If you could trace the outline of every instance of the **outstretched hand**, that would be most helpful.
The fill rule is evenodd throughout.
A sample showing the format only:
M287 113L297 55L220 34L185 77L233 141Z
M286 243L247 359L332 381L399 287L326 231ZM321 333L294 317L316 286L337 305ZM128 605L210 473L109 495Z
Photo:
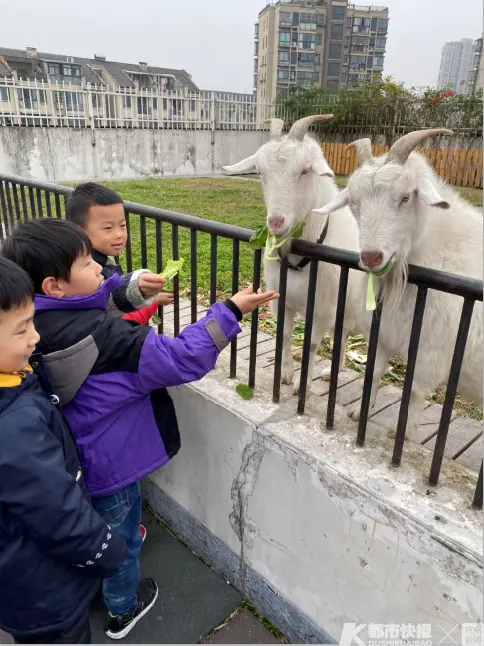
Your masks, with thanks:
M231 299L239 309L243 315L250 313L257 308L267 304L271 301L279 298L279 294L274 289L263 293L261 289L254 293L252 284L246 288L233 295Z
M156 296L160 292L162 291L165 284L165 280L160 275L149 272L145 272L140 274L138 278L138 286L140 291L144 298L148 298Z

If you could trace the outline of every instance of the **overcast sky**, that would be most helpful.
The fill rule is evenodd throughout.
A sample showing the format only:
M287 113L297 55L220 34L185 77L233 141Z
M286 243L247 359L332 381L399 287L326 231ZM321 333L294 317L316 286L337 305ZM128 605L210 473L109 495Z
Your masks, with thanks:
M200 88L242 92L252 92L254 25L259 11L265 4L265 0L86 0L79 2L63 0L3 0L1 13L2 29L1 46L23 49L28 46L52 53L92 57L94 53L104 55L109 59L126 62L146 61L154 65L186 69ZM446 41L480 37L482 29L482 0L387 0L390 10L390 22L385 72L408 85L436 85L442 46ZM375 0L374 4L386 4L381 0ZM372 0L361 0L362 4Z

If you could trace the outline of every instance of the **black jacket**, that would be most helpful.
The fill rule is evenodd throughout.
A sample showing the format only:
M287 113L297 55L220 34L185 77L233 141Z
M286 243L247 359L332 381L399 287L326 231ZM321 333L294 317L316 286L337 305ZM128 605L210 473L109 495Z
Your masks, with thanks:
M21 384L6 387L6 375L0 376L0 627L16 637L64 630L70 627L90 602L99 586L100 579L114 574L124 559L126 548L124 541L113 532L91 507L73 438L64 418L40 385L39 378L46 384L42 361L35 367L39 374L28 374Z

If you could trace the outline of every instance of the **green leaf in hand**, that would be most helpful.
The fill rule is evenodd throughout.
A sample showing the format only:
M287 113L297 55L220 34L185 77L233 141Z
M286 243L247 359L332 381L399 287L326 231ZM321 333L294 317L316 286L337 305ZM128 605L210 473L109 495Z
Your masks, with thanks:
M171 280L180 272L182 268L184 263L184 259L175 260L171 259L166 263L165 270L159 275L167 281Z
M243 384L238 384L236 387L236 392L241 398L245 400L249 400L253 398L253 393L252 389L248 386Z

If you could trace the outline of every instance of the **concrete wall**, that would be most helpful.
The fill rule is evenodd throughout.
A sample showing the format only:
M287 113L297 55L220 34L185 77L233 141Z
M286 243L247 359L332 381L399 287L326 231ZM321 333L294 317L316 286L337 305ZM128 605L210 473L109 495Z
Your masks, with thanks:
M320 429L322 411L297 418L294 401L276 407L262 391L249 403L238 398L223 366L197 384L172 390L179 420L183 446L179 455L145 482L145 495L152 508L195 550L249 598L294 643L329 643L340 638L345 622L384 624L430 623L435 644L457 624L482 621L482 514L470 508L475 476L446 462L439 488L431 491L425 481L430 456L418 445L406 447L403 468L390 468L390 446L370 424L365 450L356 448L354 427L349 428L345 412L337 410L334 434ZM367 644L365 629L360 635Z
M11 173L26 177L54 181L75 181L91 179L124 179L191 174L208 175L220 173L222 165L232 164L254 153L267 136L264 132L211 131L153 130L120 130L110 129L91 131L87 129L61 128L26 128L0 127L0 173Z
M50 181L80 181L90 179L118 180L181 175L206 175L221 174L221 166L233 164L254 153L268 138L267 132L182 130L152 130L100 129L96 130L67 128L30 128L0 127L0 172ZM482 148L482 140L458 138L441 138L438 144L442 147L459 147L465 150ZM331 132L327 140L336 143L348 143L355 138L354 134L339 135ZM376 144L386 144L385 136L375 137L372 133L368 133Z

